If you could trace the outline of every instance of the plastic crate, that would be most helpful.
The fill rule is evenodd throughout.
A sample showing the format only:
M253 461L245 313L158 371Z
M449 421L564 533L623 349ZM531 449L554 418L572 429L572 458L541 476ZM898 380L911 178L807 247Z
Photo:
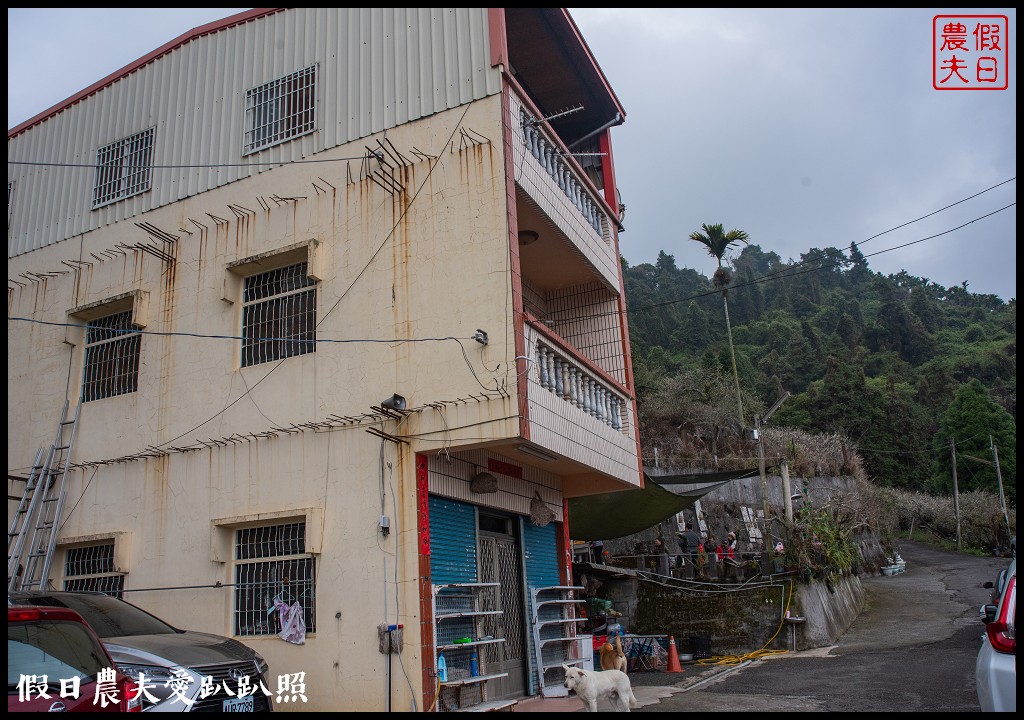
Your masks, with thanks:
M692 645L694 659L706 659L712 657L711 648L711 638L709 633L702 633L691 636L690 640Z

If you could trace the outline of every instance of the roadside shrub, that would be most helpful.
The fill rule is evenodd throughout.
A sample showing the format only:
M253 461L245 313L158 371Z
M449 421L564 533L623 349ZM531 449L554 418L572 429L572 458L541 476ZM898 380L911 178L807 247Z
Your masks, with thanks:
M901 538L924 539L955 546L957 539L956 512L952 496L942 496L867 485L863 490L871 505L881 540L890 546L895 546ZM1015 508L1008 508L1009 530L1000 507L998 494L987 491L971 491L959 495L961 545L963 549L988 554L994 550L1008 547L1009 537L1016 534Z

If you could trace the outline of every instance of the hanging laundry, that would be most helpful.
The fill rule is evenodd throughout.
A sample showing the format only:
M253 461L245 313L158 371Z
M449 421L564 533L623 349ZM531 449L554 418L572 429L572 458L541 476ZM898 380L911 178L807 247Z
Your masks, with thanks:
M305 642L306 627L304 620L304 610L300 603L296 601L289 605L281 600L275 599L274 605L279 614L281 629L279 637L288 642L301 645Z

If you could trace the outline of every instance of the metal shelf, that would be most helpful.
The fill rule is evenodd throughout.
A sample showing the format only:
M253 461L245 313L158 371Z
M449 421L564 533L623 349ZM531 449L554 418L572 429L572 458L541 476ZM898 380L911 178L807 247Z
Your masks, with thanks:
M581 599L552 599L548 600L538 599L537 604L538 606L550 604L576 604L585 603L585 600Z
M486 712L514 707L518 700L490 700L487 696L487 682L508 677L508 672L487 672L474 676L470 674L471 654L475 657L477 648L507 642L505 637L491 637L487 634L494 631L486 621L490 618L504 615L504 611L482 609L491 598L490 590L500 588L500 583L459 582L432 585L433 638L435 662L442 653L446 656L449 679L438 683L436 711L475 712ZM463 638L475 638L467 642L453 642ZM464 706L467 701L476 703Z
M498 587L500 583L449 583L447 584L434 585L433 588L435 593L444 588L475 588L494 587Z
M555 624L567 624L581 622L585 622L589 619L586 617L581 617L577 618L556 619L548 620L537 620L537 626L543 626Z
M518 703L518 700L495 700L493 701L488 701L466 708L459 709L458 712L488 712L514 706Z
M538 680L542 695L546 697L564 697L568 695L561 676L556 678L554 672L548 673L560 668L564 665L577 666L593 669L593 650L592 635L577 634L577 624L588 620L579 613L587 599L579 596L584 590L582 586L559 585L531 588L531 618L535 660L539 675ZM541 637L541 631L546 628L557 633L557 637ZM552 654L572 657L552 658Z
M554 642L575 642L584 639L592 639L593 635L579 635L571 637L543 638L539 640L539 644L542 645Z
M463 611L452 613L442 613L436 616L434 621L448 620L446 619L486 616L502 615L504 611L498 610L492 611Z
M557 662L543 665L543 670L546 671L550 669L559 668L565 665L576 665L587 662L589 658L578 658L574 659L567 659Z
M488 644L501 643L505 642L506 638L492 638L473 641L466 643L457 643L437 646L437 651L455 650Z
M492 674L467 677L440 683L443 687L455 687L473 684L476 683L485 682L490 680L508 676L508 673L496 673Z

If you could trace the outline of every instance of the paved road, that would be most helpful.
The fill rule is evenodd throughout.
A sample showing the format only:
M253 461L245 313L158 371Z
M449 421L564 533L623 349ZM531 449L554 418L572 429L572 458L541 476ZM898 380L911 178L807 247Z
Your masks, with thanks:
M982 630L977 610L990 594L981 584L994 579L998 570L1010 563L1008 559L973 556L944 551L922 543L905 541L900 544L901 555L907 562L907 571L901 575L862 578L867 600L866 608L834 647L774 656L737 667L692 668L682 675L632 673L637 698L643 705L638 712L748 711L975 712L980 710L975 693L974 667Z

